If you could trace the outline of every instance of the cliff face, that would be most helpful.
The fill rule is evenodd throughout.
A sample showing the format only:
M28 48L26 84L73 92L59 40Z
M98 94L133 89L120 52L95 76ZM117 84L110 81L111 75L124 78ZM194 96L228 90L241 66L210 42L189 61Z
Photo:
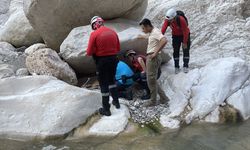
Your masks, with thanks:
M218 58L232 56L239 57L245 60L250 61L250 14L249 7L250 9L250 2L247 0L150 0L147 11L145 17L152 19L156 26L159 27L163 24L164 16L169 8L174 7L185 12L189 20L189 24L191 29L191 38L192 42L191 55L191 64L194 66L203 66L208 63L208 61ZM171 43L171 39L170 30L168 30L167 36L170 42ZM170 52L172 52L171 44L168 45L167 50Z

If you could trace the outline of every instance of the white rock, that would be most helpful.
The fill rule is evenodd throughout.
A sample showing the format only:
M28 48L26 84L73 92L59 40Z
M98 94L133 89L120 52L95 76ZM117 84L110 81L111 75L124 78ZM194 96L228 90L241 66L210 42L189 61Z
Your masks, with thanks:
M5 42L0 42L0 62L6 64L14 66L14 71L15 73L17 69L21 68L25 68L25 61L26 57L23 53L19 53L15 51L17 50L10 44Z
M169 118L168 116L164 115L163 114L160 118L160 122L162 126L166 128L175 129L180 127L180 121L175 119Z
M130 118L130 114L128 109L125 105L121 105L121 108L119 109L115 109L114 106L111 110L112 115L108 117L106 116L104 116L96 123L89 129L89 134L91 135L108 136L113 136L118 134L122 132L126 127L128 123L128 119Z
M247 26L247 19L243 18L242 12L249 12L249 2L241 0L226 0L222 1L214 0L202 0L198 1L188 0L149 0L149 4L145 16L153 21L155 26L161 28L164 20L165 16L164 16L168 9L175 7L179 10L183 10L188 18L191 31L191 39L192 43L191 52L191 61L190 59L191 66L198 66L198 67L207 65L209 61L223 57L239 57L245 60L250 61L250 42L250 25ZM166 34L170 43L167 45L168 49L173 49L171 43L172 40L171 35L171 31L169 28Z
M205 120L207 122L219 122L219 106L225 103L226 99L236 92L237 94L242 93L240 89L245 84L250 75L250 71L248 63L242 59L229 57L230 58L224 58L212 61L206 66L199 69L195 69L191 70L188 74L181 73L177 75L174 74L174 67L172 64L164 65L162 68L162 75L159 81L160 81L161 85L170 99L169 106L171 111L165 114L163 113L161 117L161 123L166 127L170 127L172 126L167 124L176 118L176 117L185 120L188 124L195 119L201 120ZM248 116L248 106L243 96L242 95L239 101L233 101L239 105L234 107L242 111L241 112L247 116ZM241 107L242 103L246 104L245 110ZM176 125L179 123L175 121ZM245 86L245 88L247 89L248 86ZM238 94L236 97L240 97ZM247 93L248 91L244 92Z
M76 85L77 84L77 80L75 72L71 69L69 65L63 61L61 59L58 55L54 50L47 48L43 48L45 49L40 49L27 56L26 61L26 65L30 73L32 74L34 73L40 75L50 75L62 80L70 84Z
M55 50L59 50L61 44L66 37L73 28L80 26L89 25L90 20L93 16L98 15L102 16L106 20L108 20L123 17L131 19L140 19L144 14L147 7L147 0L105 0L107 1L99 0L95 1L95 2L87 0L77 0L73 1L63 0L53 0L55 1L47 0L24 0L25 7L25 11L28 18L33 27L40 33L48 47L49 47Z
M202 118L204 117L212 111L216 109L218 105L222 104L227 98L240 89L242 85L246 82L250 74L250 69L246 62L241 59L237 58L226 58L222 59L214 60L205 67L201 69L201 77L197 85L192 87L192 98L190 101L192 109L193 109L186 118L186 121L189 122L197 117Z
M15 76L14 67L14 66L6 64L0 64L0 79L1 79L9 77Z
M11 14L9 18L0 31L0 41L4 41L10 43L15 46L18 47L25 46L29 46L36 43L41 42L42 40L38 33L32 28L24 13L22 6L23 2L22 0L12 0L11 4L10 9Z
M217 107L214 111L209 114L205 119L206 122L214 123L218 123L220 120L219 114L220 115L219 107Z
M2 27L2 26L7 20L9 16L9 11L8 13L9 9L9 8L11 0L1 0L0 3L0 31Z
M58 148L52 145L48 145L50 146L43 147L42 150L56 150Z
M180 115L183 111L189 102L189 100L192 96L191 89L198 81L200 77L199 69L196 69L192 70L187 74L181 73L177 75L175 75L174 70L174 66L168 64L163 66L162 69L162 74L160 80L161 85L162 85L164 90L167 94L170 99L169 105L170 107L170 112L169 117L175 117Z
M227 102L239 111L245 120L249 119L250 117L250 104L249 100L250 94L250 85L248 80L248 84L244 87L238 91L228 98Z
M8 78L0 80L0 135L4 134L6 136L30 136L36 138L40 137L45 138L52 136L61 136L72 131L72 130L85 122L87 118L93 114L101 105L101 96L96 92L90 91L69 85L53 77L45 76L27 76L29 77Z
M29 74L29 72L27 68L21 68L16 71L16 76L28 76Z

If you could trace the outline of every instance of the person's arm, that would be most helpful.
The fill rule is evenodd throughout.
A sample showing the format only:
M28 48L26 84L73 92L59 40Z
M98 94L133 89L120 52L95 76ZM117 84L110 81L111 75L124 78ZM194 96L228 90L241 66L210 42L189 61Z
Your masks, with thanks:
M185 19L183 18L185 17L180 17L180 22L183 33L183 48L186 49L187 47L188 40L189 36L189 31L187 23Z
M151 59L155 58L158 54L161 50L162 52L162 50L165 46L167 43L167 39L164 37L163 36L160 40L160 41L158 45L154 51L155 52L151 55L150 56Z
M138 61L141 66L143 70L143 72L146 72L146 66L144 61L143 58L139 57L138 56Z
M161 31L163 35L165 34L167 29L169 25L169 21L166 19L164 22L163 26L162 27Z
M93 56L95 52L95 37L93 33L91 33L88 44L87 53L88 56Z

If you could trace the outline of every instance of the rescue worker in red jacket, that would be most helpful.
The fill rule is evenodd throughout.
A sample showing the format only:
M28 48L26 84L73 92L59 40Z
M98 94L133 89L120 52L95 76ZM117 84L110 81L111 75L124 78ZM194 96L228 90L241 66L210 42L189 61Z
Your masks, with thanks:
M166 19L162 27L162 34L165 34L166 31L169 26L172 30L172 43L174 51L173 55L175 64L175 73L177 74L181 71L180 68L179 64L180 56L180 48L182 44L183 52L183 61L184 63L183 68L184 66L183 71L186 73L188 73L189 69L189 64L190 54L189 54L191 42L190 41L190 29L189 29L187 20L183 12L179 11L175 11L177 10L173 8L169 10L168 10L166 14ZM178 12L181 12L182 14L183 15L179 15Z
M91 33L88 45L87 51L87 55L89 56L93 56L93 57L95 61L97 70L97 74L101 90L102 96L102 103L103 107L99 109L99 113L102 115L109 116L111 115L110 108L109 100L110 92L113 99L113 100L112 104L116 106L117 110L118 108L119 110L120 106L118 98L118 93L115 80L115 77L117 65L119 61L118 60L117 55L120 50L120 44L118 36L116 32L104 26L104 21L101 17L97 16L96 16L91 19L91 26L94 31Z

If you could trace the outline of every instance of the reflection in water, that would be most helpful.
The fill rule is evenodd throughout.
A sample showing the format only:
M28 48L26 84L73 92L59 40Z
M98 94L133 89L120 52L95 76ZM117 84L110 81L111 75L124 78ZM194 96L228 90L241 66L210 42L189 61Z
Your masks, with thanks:
M49 145L57 146L57 150L66 146L65 150L67 149L74 150L142 150L197 150L250 150L250 121L248 121L240 124L216 125L206 124L194 124L183 128L177 131L171 131L165 132L161 134L143 133L138 133L135 135L125 136L121 136L110 138L98 138L94 137L78 140L71 140L43 142L22 142L7 140L0 140L1 150L40 150Z

